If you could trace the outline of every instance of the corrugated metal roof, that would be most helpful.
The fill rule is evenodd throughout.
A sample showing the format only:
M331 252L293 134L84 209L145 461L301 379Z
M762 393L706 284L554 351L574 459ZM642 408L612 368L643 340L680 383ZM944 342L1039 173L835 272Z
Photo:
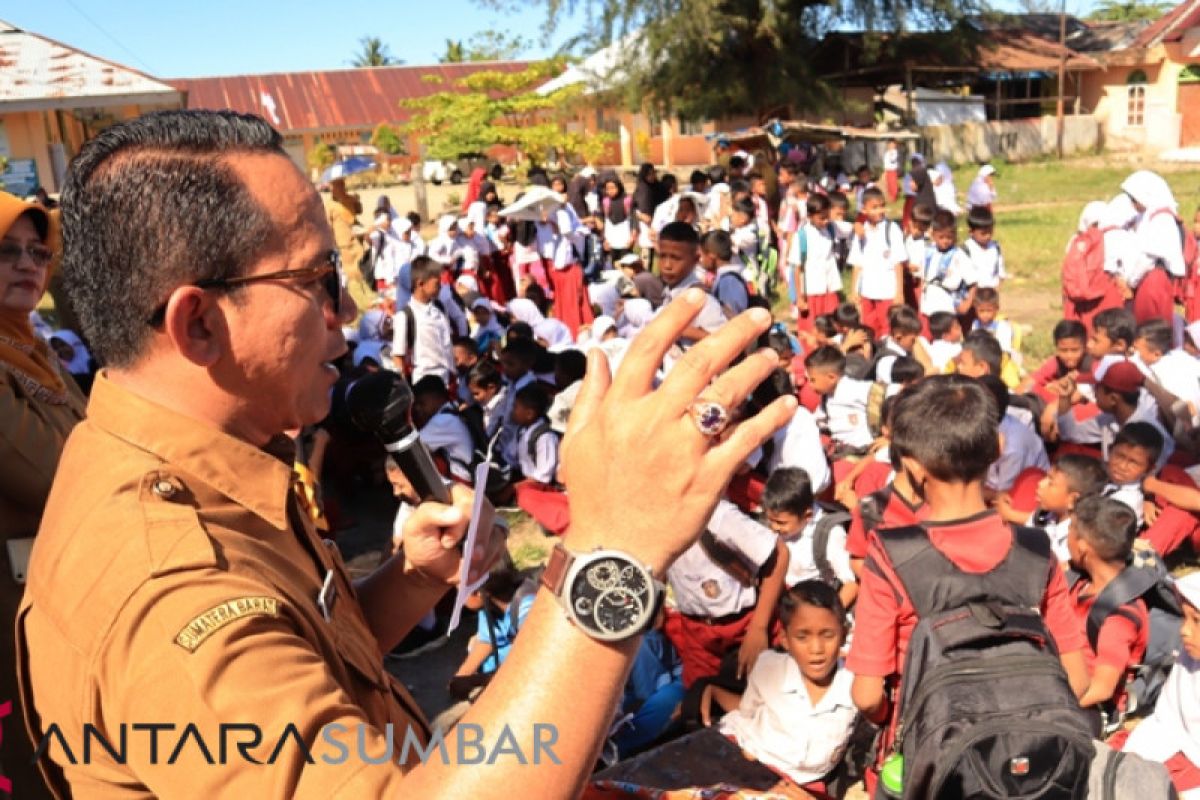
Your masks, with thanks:
M283 133L372 128L382 122L396 124L407 122L412 112L399 104L401 100L418 98L442 91L453 90L458 79L485 69L509 73L521 71L533 63L526 61L504 61L389 67L353 68L337 70L182 79L171 79L167 83L187 93L187 108L192 109L227 109L264 116ZM437 76L441 82L431 82L426 76Z
M178 103L181 99L177 90L134 69L100 58L53 40L0 21L0 110L8 111L97 106L120 102Z
M1186 30L1200 24L1200 0L1185 0L1141 32L1131 47L1138 48L1152 47L1165 41L1178 41Z
M1070 71L1096 69L1102 66L1094 58L1060 45L1057 41L1050 41L1035 34L1021 31L996 31L988 34L988 41L978 50L978 66L991 71L1028 72L1057 70L1060 57L1065 56L1065 66Z

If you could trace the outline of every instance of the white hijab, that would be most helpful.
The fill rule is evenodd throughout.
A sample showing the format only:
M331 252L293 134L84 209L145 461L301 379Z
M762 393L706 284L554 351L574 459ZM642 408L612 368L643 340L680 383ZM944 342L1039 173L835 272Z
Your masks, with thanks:
M1168 209L1173 213L1177 212L1178 206L1172 191L1166 181L1159 175L1149 170L1139 170L1128 177L1121 185L1120 189L1128 195L1139 204L1145 207L1145 213L1150 214L1161 209Z
M653 309L649 301L643 298L633 298L625 300L619 326L619 333L622 338L632 340L653 318L654 314Z
M1160 175L1148 170L1139 170L1128 177L1121 185L1121 189L1137 203L1144 207L1137 225L1138 246L1142 255L1138 267L1141 274L1129 281L1131 286L1138 283L1142 277L1160 263L1172 276L1181 277L1186 271L1176 218L1178 207L1170 187Z
M535 338L545 340L547 349L553 352L568 348L575 343L569 327L560 320L552 318L544 318L533 326Z
M1181 751L1193 764L1200 765L1200 663L1185 652L1181 651L1157 701L1154 712L1133 731L1123 749L1154 761L1165 762ZM1200 609L1200 572L1194 572L1178 580L1175 585L1187 603Z
M615 316L616 306L621 297L618 290L616 281L602 282L588 285L589 302L600 307L604 315Z
M509 302L508 307L510 313L514 319L528 324L536 330L536 326L545 319L545 318L534 302L526 298L516 298Z
M1106 215L1108 208L1108 204L1103 201L1090 201L1082 210L1077 229L1080 234L1093 227L1101 225Z

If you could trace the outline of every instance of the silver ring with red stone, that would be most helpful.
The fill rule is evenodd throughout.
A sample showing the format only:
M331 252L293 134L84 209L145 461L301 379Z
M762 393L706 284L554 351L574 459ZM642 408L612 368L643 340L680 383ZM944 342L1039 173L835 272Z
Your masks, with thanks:
M697 429L706 437L713 438L720 436L729 425L731 418L727 409L722 405L713 401L697 400L690 405L689 410Z

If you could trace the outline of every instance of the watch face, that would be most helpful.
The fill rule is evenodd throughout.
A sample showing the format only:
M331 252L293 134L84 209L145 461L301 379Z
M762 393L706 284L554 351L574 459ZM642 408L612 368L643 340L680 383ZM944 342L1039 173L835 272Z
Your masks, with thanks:
M575 574L568 596L577 622L594 638L610 640L623 639L643 629L649 615L654 612L654 590L648 573L641 567L622 557L606 555L582 566Z

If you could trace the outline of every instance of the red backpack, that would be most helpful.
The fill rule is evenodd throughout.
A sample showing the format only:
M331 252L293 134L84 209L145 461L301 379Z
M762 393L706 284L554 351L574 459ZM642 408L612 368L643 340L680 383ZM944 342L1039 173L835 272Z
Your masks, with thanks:
M1108 229L1093 227L1076 234L1069 244L1062 268L1062 288L1066 297L1076 301L1087 301L1100 299L1105 296L1109 284L1104 271L1105 260L1104 235Z
M1153 216L1168 214L1174 219L1180 235L1183 260L1185 269L1184 276L1176 279L1176 299L1186 304L1190 300L1200 295L1200 248L1195 237L1189 234L1182 220L1173 212L1169 209L1163 208L1154 212Z

